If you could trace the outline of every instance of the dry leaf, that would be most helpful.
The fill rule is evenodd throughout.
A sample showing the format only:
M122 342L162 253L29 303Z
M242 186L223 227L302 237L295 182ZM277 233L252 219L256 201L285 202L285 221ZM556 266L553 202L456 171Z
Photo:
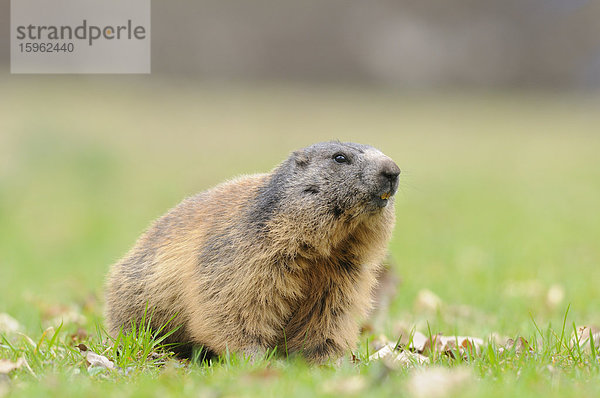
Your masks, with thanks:
M447 396L472 381L473 377L471 372L465 368L456 368L452 369L437 367L432 368L426 368L415 372L410 379L408 384L408 388L412 396L420 398L434 398Z
M429 343L429 338L423 334L419 332L415 332L412 337L412 341L409 347L411 349L415 350L420 353L424 352L426 348L426 347L430 342Z
M481 348L484 344L483 340L479 338L467 336L439 336L440 346L440 352L454 357L455 352L458 350L461 356L466 357L473 354L478 355L481 353Z
M75 346L83 353L87 351L88 351L88 349L86 345L82 343L79 344Z
M382 359L387 356L389 355L393 355L394 353L394 346L390 344L388 344L381 349L377 351L369 356L369 360L377 360Z
M489 335L488 340L489 341L494 343L498 347L505 347L510 339L509 337L502 335L499 334L494 332Z
M444 336L441 334L436 334L429 337L419 332L414 332L411 337L409 332L407 337L403 332L399 341L399 347L405 348L413 352L427 355L431 353L444 354L454 358L457 351L464 359L472 355L479 355L484 344L484 340L480 338L468 336Z
M88 338L88 334L86 330L80 327L77 330L77 332L70 335L71 341L73 342L77 342L85 340Z
M6 313L0 313L0 332L5 334L19 332L22 328L19 322L8 314Z
M442 334L435 334L426 340L424 345L422 351L418 351L428 354L432 353L430 352L440 353L442 348L441 335Z
M386 345L391 343L387 337L386 335L380 334L372 340L369 344L369 349L373 352L375 352L381 349Z
M593 326L582 326L577 328L577 334L573 333L571 340L571 346L574 347L576 346L577 342L579 342L579 347L587 350L591 350L590 339L590 333L593 339L593 343L597 351L600 351L600 328Z
M104 356L95 353L89 350L86 354L86 359L90 365L88 366L93 367L100 367L108 369L113 369L114 367L114 363Z
M385 364L392 368L396 368L407 367L426 364L430 362L429 358L418 353L413 353L407 350L397 351L399 350L394 350L394 344L388 344L381 349L370 356L369 360L373 361L378 360L383 360Z
M8 374L12 371L18 369L25 364L25 362L24 358L20 358L15 362L5 359L0 359L0 374Z
M96 353L88 349L88 347L83 344L76 345L80 350L84 357L85 357L88 364L88 372L92 368L103 368L111 370L115 368L114 363L104 356Z
M393 340L401 347L406 347L413 351L417 351L422 352L428 338L423 334L417 331L416 332L408 326L403 324L395 325L394 334L400 337ZM386 344L390 342L384 335L385 341L387 339Z
M505 347L500 349L498 353L502 353L506 350L511 350L514 348L516 353L519 354L533 352L533 348L531 348L527 340L522 337L518 337L516 341L512 339L508 339L507 343L506 343Z

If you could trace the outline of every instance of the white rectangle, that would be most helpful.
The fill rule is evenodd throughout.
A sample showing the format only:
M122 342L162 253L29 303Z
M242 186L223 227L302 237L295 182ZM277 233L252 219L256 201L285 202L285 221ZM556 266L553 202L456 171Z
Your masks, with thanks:
M11 73L150 73L150 0L11 0Z

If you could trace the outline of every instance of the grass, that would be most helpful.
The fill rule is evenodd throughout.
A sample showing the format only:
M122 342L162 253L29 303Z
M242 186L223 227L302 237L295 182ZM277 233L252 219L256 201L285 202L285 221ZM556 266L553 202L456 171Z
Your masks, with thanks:
M421 369L388 367L384 362L367 360L382 334L394 343L408 330L448 335L525 337L533 351L500 350L495 342L486 343L481 354L465 359L431 353L428 370L442 368L460 384L446 389L449 396L599 396L598 347L571 345L574 327L600 323L596 291L600 273L600 148L598 98L546 93L400 93L382 90L322 87L226 86L169 83L146 79L115 81L15 77L3 82L0 103L0 313L8 313L22 325L19 333L2 332L0 358L28 363L0 378L0 396L170 396L191 395L210 396L419 395L413 386ZM103 287L107 267L125 252L148 223L184 197L239 174L267 171L298 147L330 138L374 144L397 161L403 171L397 202L397 227L389 248L401 281L392 303L361 338L356 355L362 361L335 366L310 367L299 358L272 357L255 363L232 353L209 366L197 360L186 364L157 352L159 343L145 330L111 345L102 329ZM89 369L78 343L114 361L120 370ZM425 288L439 297L440 306L430 306L421 294Z

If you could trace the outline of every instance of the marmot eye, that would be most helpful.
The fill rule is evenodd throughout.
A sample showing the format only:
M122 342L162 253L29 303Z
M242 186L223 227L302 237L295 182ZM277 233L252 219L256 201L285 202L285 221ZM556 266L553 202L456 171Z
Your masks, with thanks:
M343 154L338 154L334 155L334 160L338 163L347 163L348 161L347 157Z

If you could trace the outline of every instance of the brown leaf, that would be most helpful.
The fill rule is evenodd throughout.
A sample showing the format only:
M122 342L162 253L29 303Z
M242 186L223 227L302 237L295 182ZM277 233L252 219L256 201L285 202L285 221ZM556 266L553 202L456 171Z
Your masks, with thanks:
M575 347L578 342L580 347L586 350L591 350L590 339L591 334L595 348L598 349L600 348L600 328L593 326L582 326L577 328L577 333L574 332L571 341L571 346Z
M412 337L412 341L409 347L409 348L414 350L420 353L423 353L431 344L430 339L422 333L418 332L415 332Z
M108 369L114 369L114 363L104 356L95 353L89 350L86 354L86 359L88 362L90 367L102 367Z
M71 341L74 342L82 341L87 339L88 338L88 334L86 330L80 327L77 330L77 332L70 335Z
M394 344L388 344L381 349L370 356L368 360L374 361L379 360L383 360L385 364L391 368L409 367L429 363L429 358L418 353L413 353L407 350L394 350Z
M6 334L19 332L22 328L18 321L6 313L0 313L0 332Z
M85 358L88 364L88 369L98 367L109 369L111 370L115 368L114 363L104 356L96 353L88 349L88 347L84 344L80 344L76 347L80 349L82 354Z
M518 337L516 341L512 339L508 339L506 345L503 350L500 351L501 353L505 350L511 350L514 348L516 353L519 354L531 352L533 352L533 348L531 348L527 340L522 337Z
M421 352L426 354L430 354L432 352L439 353L442 351L442 347L441 334L436 334L426 339L425 343Z
M20 358L15 362L5 359L0 359L0 374L8 374L12 371L18 369L25 364L25 362L24 358Z
M75 346L83 353L87 351L88 351L88 349L86 345L82 343L79 344Z
M385 335L381 334L380 334L372 340L369 344L369 348L371 352L375 352L379 350L385 346L386 345L391 343Z
M442 352L454 357L454 352L458 351L462 357L466 357L470 355L479 355L481 351L481 347L484 345L484 341L479 338L468 336L440 336L441 348L441 352Z

